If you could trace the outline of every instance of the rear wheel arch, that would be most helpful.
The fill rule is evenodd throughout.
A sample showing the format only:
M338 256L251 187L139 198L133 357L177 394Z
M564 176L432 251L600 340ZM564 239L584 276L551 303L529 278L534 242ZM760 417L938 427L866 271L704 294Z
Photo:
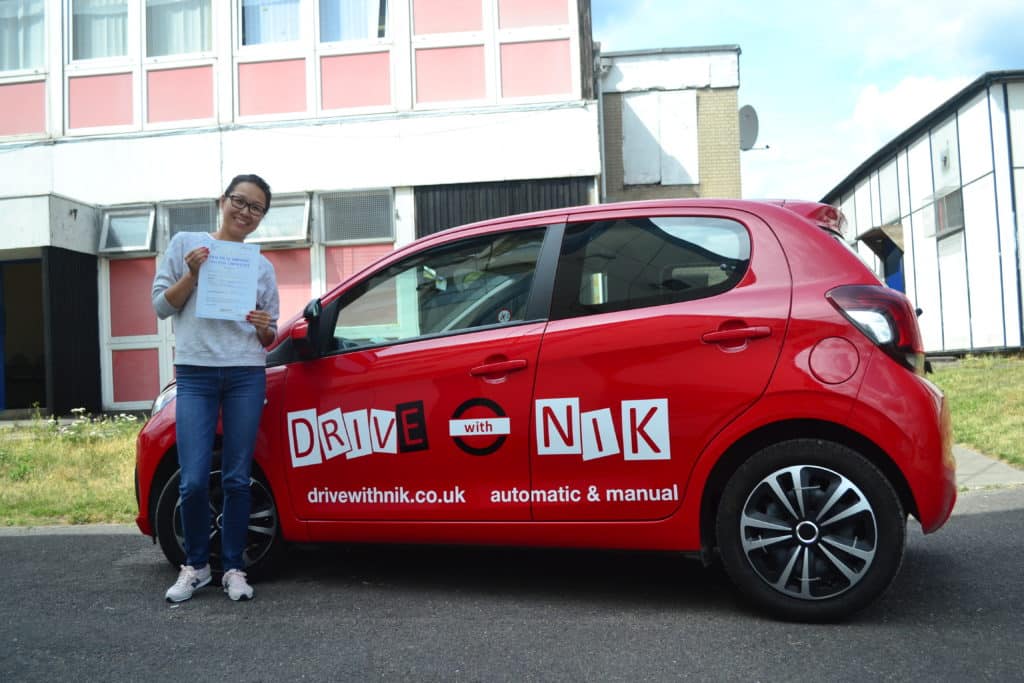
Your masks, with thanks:
M717 546L716 529L716 516L721 495L727 482L740 466L760 450L779 442L801 439L819 439L840 444L858 452L882 472L896 492L904 509L917 517L916 501L904 476L893 460L876 444L862 435L839 424L818 420L787 420L763 426L739 439L723 453L705 481L702 498L700 516L701 546L706 557Z

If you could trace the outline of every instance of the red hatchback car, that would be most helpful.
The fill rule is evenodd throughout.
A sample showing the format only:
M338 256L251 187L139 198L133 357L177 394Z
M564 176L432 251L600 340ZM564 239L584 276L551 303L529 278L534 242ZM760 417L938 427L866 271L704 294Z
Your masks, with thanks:
M379 542L551 546L678 551L720 561L743 595L778 617L812 621L839 619L868 604L893 582L904 552L907 513L931 533L948 520L956 495L948 409L942 392L923 377L923 349L914 311L905 296L882 285L840 238L842 217L833 207L807 202L764 202L696 199L585 206L487 221L434 234L397 250L308 305L302 315L284 324L267 362L267 394L252 480L253 499L247 560L250 570L265 568L286 542ZM137 442L138 527L157 539L171 564L182 563L173 384L163 390Z

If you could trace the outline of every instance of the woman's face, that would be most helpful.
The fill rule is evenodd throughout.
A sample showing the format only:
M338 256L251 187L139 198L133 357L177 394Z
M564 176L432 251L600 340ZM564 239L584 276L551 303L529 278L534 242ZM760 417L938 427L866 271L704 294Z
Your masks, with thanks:
M220 203L222 214L221 228L216 234L218 239L241 242L258 227L266 209L266 198L264 193L257 185L247 182L240 182L226 196L221 198Z

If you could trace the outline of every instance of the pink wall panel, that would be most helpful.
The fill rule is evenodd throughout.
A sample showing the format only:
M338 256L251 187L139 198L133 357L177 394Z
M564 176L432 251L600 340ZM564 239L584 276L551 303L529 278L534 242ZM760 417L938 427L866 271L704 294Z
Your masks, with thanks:
M150 293L157 263L152 258L110 260L110 294L111 336L116 337L157 334L157 320L152 306Z
M159 372L159 351L155 349L116 350L112 351L113 398L114 402L151 401L160 391Z
M302 112L306 111L306 84L305 59L240 64L238 68L239 112L242 116Z
M147 119L150 123L196 119L208 119L214 117L214 105L213 66L201 66L181 69L154 70L147 73Z
M503 97L519 97L544 95L567 94L572 93L572 77L570 44L568 40L547 41L503 44L501 48L501 88Z
M15 83L0 86L0 136L42 133L46 132L46 95L45 80L35 82Z
M329 290L346 278L393 250L393 244L345 246L326 248L325 261L326 285Z
M262 252L274 266L280 297L280 312L279 323L288 319L302 310L311 297L310 274L310 251L306 248L285 250L266 250Z
M417 103L483 99L486 94L484 59L484 46L457 47L416 50L416 71Z
M564 0L499 0L499 28L509 28L556 25L564 25L568 23L568 3Z
M128 125L133 123L132 91L133 87L132 73L75 77L69 79L69 128L83 128L103 126Z
M322 108L327 109L336 109L352 107L385 106L391 104L390 71L390 52L379 52L377 53L345 55L326 57L321 58L322 86Z
M482 0L414 0L414 27L416 35L455 32L478 31L482 29Z

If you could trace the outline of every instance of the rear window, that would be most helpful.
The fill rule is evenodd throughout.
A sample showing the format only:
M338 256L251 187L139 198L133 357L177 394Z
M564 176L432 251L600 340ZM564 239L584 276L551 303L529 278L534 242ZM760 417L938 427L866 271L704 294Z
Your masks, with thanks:
M738 284L749 266L750 240L746 228L733 220L707 217L646 217L578 224L567 227L559 261L551 317L557 319L675 303L713 296L729 290Z

